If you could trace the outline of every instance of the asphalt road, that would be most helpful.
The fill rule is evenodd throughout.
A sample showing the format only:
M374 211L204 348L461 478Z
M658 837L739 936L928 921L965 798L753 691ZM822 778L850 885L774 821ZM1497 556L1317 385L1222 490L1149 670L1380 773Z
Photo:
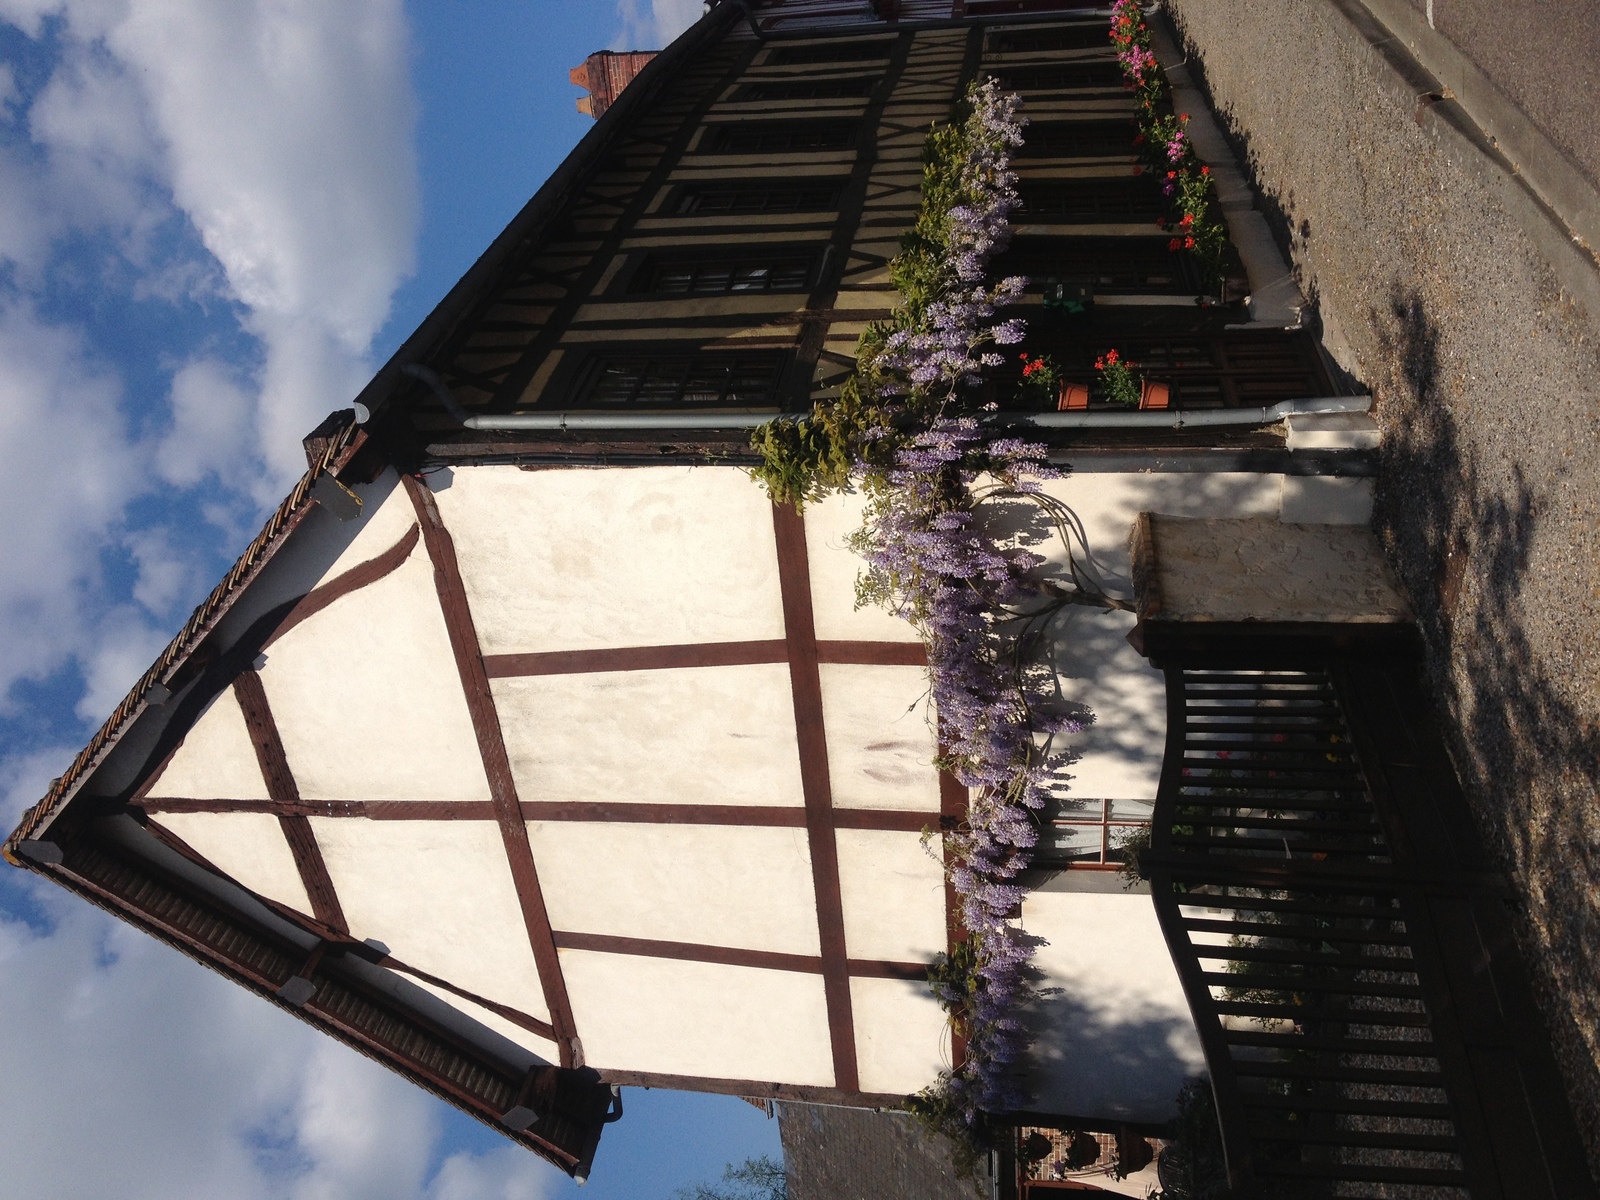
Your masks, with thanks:
M1600 4L1593 0L1408 0L1420 13L1431 14L1431 23L1500 87L1591 180L1600 182L1600 42Z
M1371 390L1384 436L1376 527L1424 628L1432 686L1451 728L1452 752L1481 829L1522 895L1520 936L1591 1162L1600 1175L1600 841L1600 432L1600 313L1574 297L1587 294L1553 265L1571 242L1540 227L1480 163L1471 144L1430 118L1426 100L1329 0L1168 0L1221 112L1243 150L1323 328L1325 342L1356 383ZM1592 168L1600 163L1600 132L1594 127L1597 41L1595 0L1433 0L1434 20L1475 53L1508 93L1521 95Z

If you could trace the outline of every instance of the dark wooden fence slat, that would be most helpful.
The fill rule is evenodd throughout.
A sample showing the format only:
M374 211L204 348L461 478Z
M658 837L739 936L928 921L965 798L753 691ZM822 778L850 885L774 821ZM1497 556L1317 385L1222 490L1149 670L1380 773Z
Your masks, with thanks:
M1282 670L1270 670L1270 644L1227 652L1262 656L1237 673L1198 640L1183 652L1205 656L1202 671L1167 662L1168 736L1150 848L1139 859L1208 1059L1233 1187L1238 1195L1349 1195L1366 1184L1466 1190L1474 1199L1597 1200L1505 914L1506 885L1476 841L1462 796L1408 661L1339 659L1328 641L1321 663L1303 638ZM1255 1018L1258 1029L1229 1027L1238 1018Z

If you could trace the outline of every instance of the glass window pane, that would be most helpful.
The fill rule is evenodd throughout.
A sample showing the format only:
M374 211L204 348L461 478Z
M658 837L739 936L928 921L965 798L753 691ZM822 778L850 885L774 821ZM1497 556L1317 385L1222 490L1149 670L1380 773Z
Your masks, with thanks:
M1113 821L1133 821L1147 824L1152 818L1155 801L1151 800L1112 800L1110 816Z
M1102 859L1103 825L1071 825L1052 823L1041 830L1035 853L1037 858L1051 862L1078 862L1099 863Z

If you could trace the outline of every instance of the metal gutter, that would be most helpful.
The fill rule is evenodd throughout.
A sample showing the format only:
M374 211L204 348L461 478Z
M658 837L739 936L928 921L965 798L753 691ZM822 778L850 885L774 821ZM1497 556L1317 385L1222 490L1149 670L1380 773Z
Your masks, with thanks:
M1271 424L1293 414L1310 413L1365 413L1371 409L1371 396L1318 397L1284 401L1265 407L1189 410L1151 410L1124 412L1049 412L995 413L993 419L998 422L1050 428L1182 428L1206 426L1242 426Z
M694 413L554 412L472 415L462 408L436 373L414 362L401 368L402 373L427 385L449 414L461 426L475 430L506 431L625 430L716 430L755 428L781 419L802 419L809 413L698 412ZM1295 413L1366 413L1371 407L1371 396L1334 396L1291 400L1264 407L1196 410L1156 410L1125 412L1036 412L996 411L985 418L986 423L1051 428L1181 428L1203 426L1249 426L1273 423Z

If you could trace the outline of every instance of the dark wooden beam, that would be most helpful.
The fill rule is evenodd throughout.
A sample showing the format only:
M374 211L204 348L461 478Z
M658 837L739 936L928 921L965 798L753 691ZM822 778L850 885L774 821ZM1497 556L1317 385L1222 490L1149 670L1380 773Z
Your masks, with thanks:
M788 641L770 640L608 648L587 650L489 655L483 659L488 677L496 678L779 663L788 662ZM839 664L925 666L927 657L919 642L826 641L817 643L818 661Z
M521 801L523 819L562 822L641 824L677 824L779 828L805 828L808 820L805 808L757 805L714 805L616 801ZM389 821L491 821L499 819L493 802L439 801L299 801L288 805L275 800L152 797L135 806L152 815L164 813L226 813L247 812ZM835 828L920 833L926 829L947 829L960 819L926 811L835 808L831 819Z
M577 1065L577 1031L504 740L453 543L428 487L409 474L402 482L413 505L434 570L435 585L481 755L497 819L545 999L557 1037L562 1067Z
M820 956L755 950L735 947L566 931L555 931L556 945L563 948L619 955L687 961L809 974L824 974L824 959ZM846 960L846 972L848 976L926 981L927 963L880 960Z
M387 576L406 561L419 540L419 529L414 525L396 544L373 558L363 562L314 589L299 601L265 643L268 647L301 622L321 611L336 601Z
M264 688L256 670L245 670L233 679L233 690L243 712L245 722L270 798L283 807L278 814L278 821L292 854L315 917L320 921L347 934L349 930L334 885L307 817L292 810L299 804L299 795Z
M464 989L446 980L423 971L391 956L386 956L378 960L378 965L414 977L497 1014L511 1023L554 1043L558 1042L553 1026L525 1012L478 995Z
M804 523L801 513L786 504L772 507L799 753L799 759L820 936L822 966L836 1087L850 1093L859 1090L859 1081L834 818Z
M782 641L747 641L596 649L588 650L493 655L485 657L485 668L490 678L572 674L776 663L786 661L786 644Z
M947 952L953 955L958 944L968 936L961 910L961 899L953 884L952 871L957 864L952 857L949 838L943 841L944 881L944 898L947 928ZM948 768L939 772L941 807L941 828L954 831L967 818L969 799L968 790ZM952 1046L952 1067L958 1069L964 1062L966 1041L955 1021L950 1022ZM941 758L945 750L941 744Z

